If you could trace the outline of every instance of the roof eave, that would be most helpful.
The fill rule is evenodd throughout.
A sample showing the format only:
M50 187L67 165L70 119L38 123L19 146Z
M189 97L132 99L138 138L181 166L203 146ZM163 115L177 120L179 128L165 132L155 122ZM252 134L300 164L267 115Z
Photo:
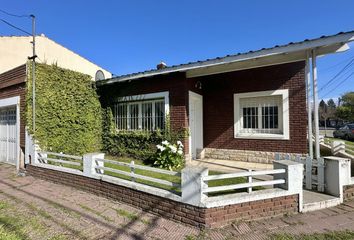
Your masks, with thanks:
M290 44L282 46L277 46L272 48L236 55L199 62L171 67L164 69L139 73L137 74L118 77L97 81L97 85L102 85L135 80L142 78L171 73L176 72L186 72L194 69L203 68L249 60L269 57L277 55L285 55L298 52L306 52L314 49L318 49L318 55L324 55L336 52L344 46L348 46L345 44L354 40L354 31L312 40L307 40L297 43ZM299 57L298 61L304 59Z

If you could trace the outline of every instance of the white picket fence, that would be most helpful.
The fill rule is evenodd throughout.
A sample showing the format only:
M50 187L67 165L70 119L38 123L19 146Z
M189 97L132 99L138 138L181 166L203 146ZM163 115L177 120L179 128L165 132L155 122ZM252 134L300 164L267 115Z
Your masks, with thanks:
M254 187L273 186L277 184L284 184L286 179L280 179L264 181L254 180L254 176L260 176L269 175L282 174L287 171L284 169L275 169L273 170L263 170L255 171L251 170L243 172L225 174L213 175L209 175L202 178L205 184L202 190L203 193L209 193L241 189L247 189L247 193L252 193ZM209 187L207 183L214 180L230 179L233 178L247 178L247 182L243 183L228 185Z
M66 168L82 169L83 161L83 157L81 156L77 156L60 153L49 152L41 151L43 152L38 152L38 159L39 163L45 164L49 164Z
M136 179L140 179L143 180L176 188L180 188L181 184L158 178L156 178L135 173L136 169L144 170L148 172L152 172L161 174L181 177L181 174L178 172L161 169L137 164L133 161L129 163L111 160L99 158L95 158L96 164L95 168L97 173L103 175L110 175L105 172L109 172L118 174L129 177L131 182L136 182ZM128 167L130 170L130 172L109 167L105 167L105 163L109 163L117 166Z
M304 164L304 179L303 183L306 189L312 190L314 187L317 191L322 192L326 191L325 190L325 174L324 176L325 168L324 158L315 159L311 159L309 156L305 157L304 157L300 155L293 156L289 154L283 154L277 153L275 156L275 160L289 160Z

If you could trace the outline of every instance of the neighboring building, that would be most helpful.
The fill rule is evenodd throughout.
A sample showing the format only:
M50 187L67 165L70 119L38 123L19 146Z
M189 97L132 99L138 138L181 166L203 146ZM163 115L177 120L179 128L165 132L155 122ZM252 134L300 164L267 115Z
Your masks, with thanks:
M23 166L23 162L25 149L25 118L24 120L26 104L26 85L28 69L31 65L27 66L28 57L32 55L32 37L14 37L0 37L0 162L5 162L14 164L18 166ZM113 76L112 74L95 64L44 36L37 36L36 41L37 57L36 61L49 64L55 64L61 67L90 75L94 81L96 76L100 79Z
M98 74L103 74L102 78L108 78L113 77L111 73L81 56L43 35L36 36L36 54L38 57L35 61L48 64L56 64L60 67L84 73L90 75L94 80L98 71L102 72ZM0 36L0 73L10 70L21 65L25 64L29 57L32 56L32 37L28 36Z
M299 154L306 154L308 148L307 137L307 120L306 81L309 67L308 62L309 56L315 51L314 57L342 51L349 49L346 43L354 40L354 31L305 41L254 51L207 60L167 67L163 63L159 64L157 69L120 76L96 82L103 106L112 108L117 130L139 131L144 130L153 131L158 128L165 128L163 123L168 114L172 129L185 129L189 131L189 137L184 140L186 158L191 159L204 157L255 162L272 162L276 152L281 152Z

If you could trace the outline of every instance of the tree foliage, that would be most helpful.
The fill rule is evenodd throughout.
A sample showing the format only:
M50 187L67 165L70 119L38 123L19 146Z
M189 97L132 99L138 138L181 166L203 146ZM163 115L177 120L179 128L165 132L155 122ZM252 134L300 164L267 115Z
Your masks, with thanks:
M102 115L100 103L93 83L90 76L53 65L37 64L36 67L36 127L35 138L39 141L41 148L57 152L64 152L70 154L80 154L98 151L101 149L102 135ZM26 113L27 125L32 133L32 84L31 73L28 73L26 107L27 105Z
M341 103L339 107L337 107L336 114L338 117L342 119L350 122L354 122L354 92L348 92L341 97Z

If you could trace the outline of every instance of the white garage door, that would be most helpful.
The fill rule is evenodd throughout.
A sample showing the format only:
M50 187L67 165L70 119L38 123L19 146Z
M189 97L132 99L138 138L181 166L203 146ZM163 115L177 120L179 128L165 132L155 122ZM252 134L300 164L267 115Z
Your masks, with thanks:
M4 162L16 165L17 161L17 130L16 111L16 107L8 107L6 108L0 108L0 162Z

